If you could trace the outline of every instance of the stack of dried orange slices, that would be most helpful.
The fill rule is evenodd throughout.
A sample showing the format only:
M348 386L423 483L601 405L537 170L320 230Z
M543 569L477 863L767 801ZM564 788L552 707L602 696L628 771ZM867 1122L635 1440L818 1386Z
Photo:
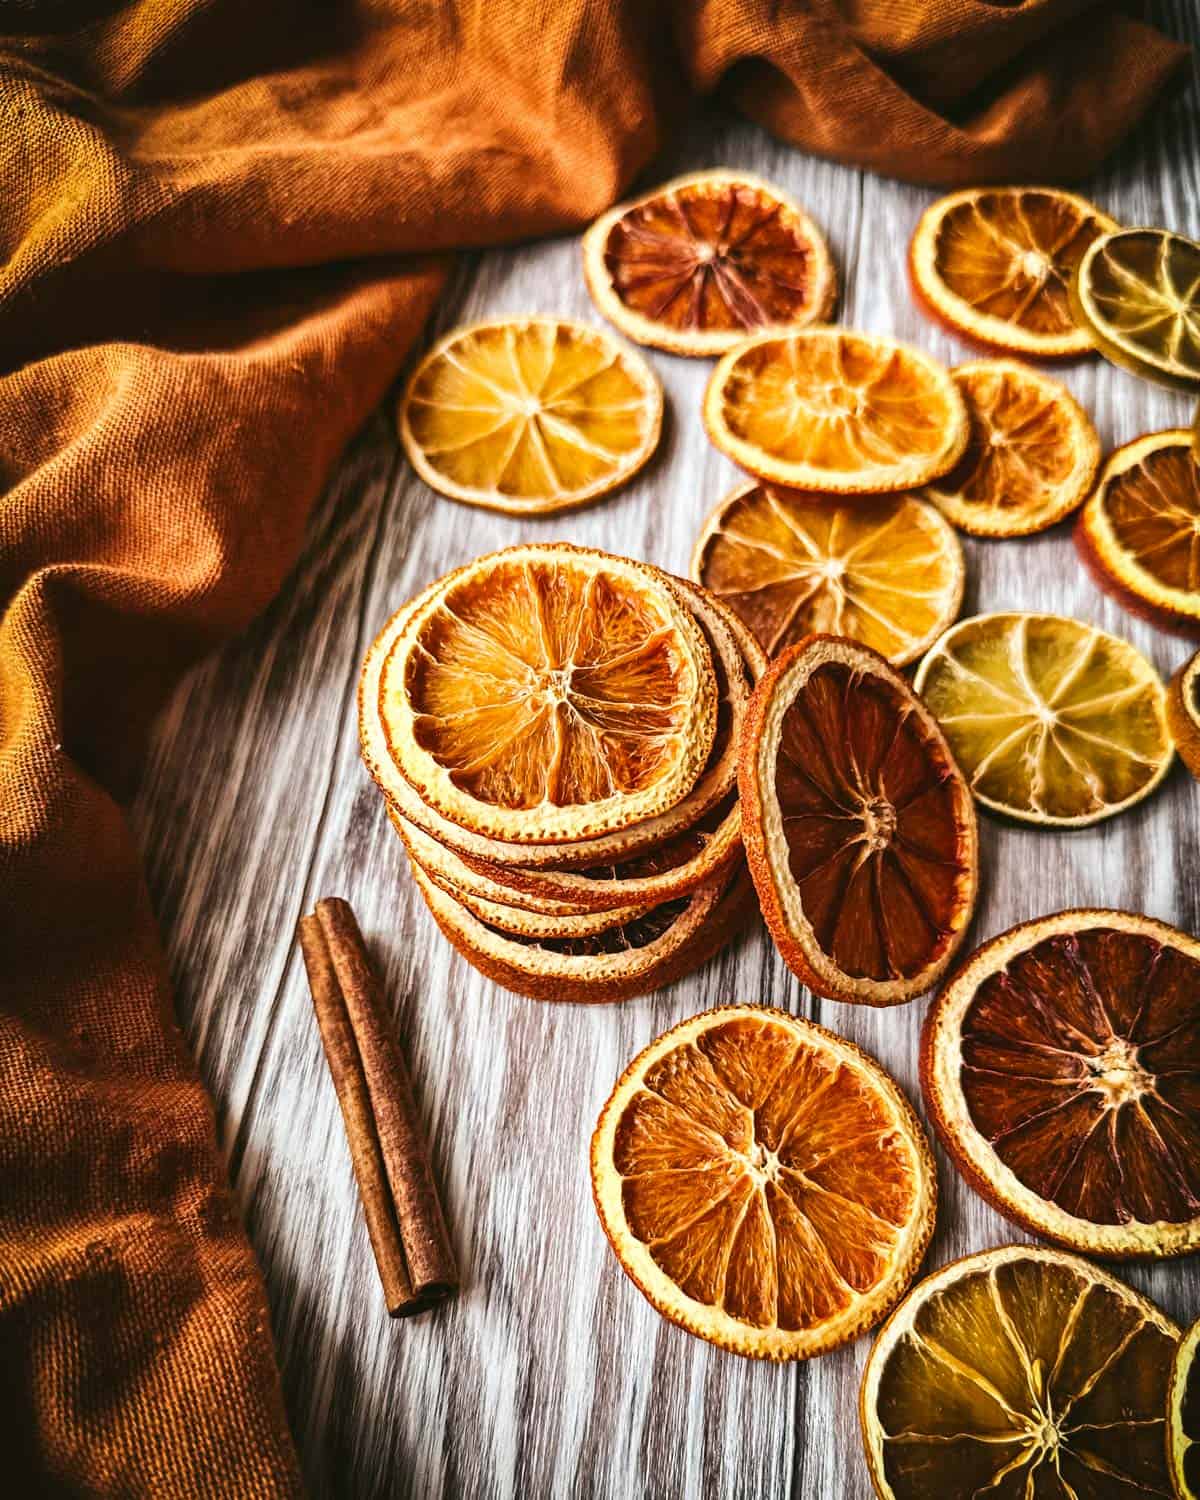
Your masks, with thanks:
M701 589L644 564L565 544L538 544L492 553L436 581L390 620L367 653L359 688L361 751L407 849L417 883L443 933L476 968L511 990L542 999L615 1001L658 987L699 965L727 941L749 910L736 789L736 746L754 684L766 666L763 653L734 615Z

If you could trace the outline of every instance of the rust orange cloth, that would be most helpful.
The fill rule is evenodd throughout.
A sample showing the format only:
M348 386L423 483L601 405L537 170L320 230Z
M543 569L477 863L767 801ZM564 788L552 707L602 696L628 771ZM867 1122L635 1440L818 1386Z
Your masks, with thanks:
M438 292L445 269L433 254L579 224L606 206L650 159L692 96L722 88L752 116L802 147L902 176L939 182L1079 176L1103 156L1182 66L1185 52L1114 5L1093 0L783 0L593 0L444 0L9 0L0 13L0 928L0 1446L5 1487L17 1495L279 1496L299 1490L259 1276L218 1158L211 1109L174 1024L159 942L120 800L132 786L150 717L184 669L265 605L297 553L311 503L346 439L386 391Z

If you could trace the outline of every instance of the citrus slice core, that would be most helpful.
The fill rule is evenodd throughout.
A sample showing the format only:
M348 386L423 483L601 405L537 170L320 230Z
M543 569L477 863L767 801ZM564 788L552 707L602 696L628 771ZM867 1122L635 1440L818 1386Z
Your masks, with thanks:
M1111 232L1093 241L1081 259L1072 289L1074 309L1080 323L1106 357L1144 377L1171 385L1192 388L1200 381L1200 243L1163 229L1135 228Z

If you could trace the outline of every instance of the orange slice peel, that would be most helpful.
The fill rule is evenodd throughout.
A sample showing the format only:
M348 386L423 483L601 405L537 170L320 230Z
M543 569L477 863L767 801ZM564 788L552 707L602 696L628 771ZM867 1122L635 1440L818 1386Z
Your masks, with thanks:
M1200 1500L1200 1356L1200 1318L1185 1333L1178 1347L1172 1368L1168 1399L1167 1440L1169 1466L1178 1500Z
M1180 757L1193 776L1200 780L1200 651L1177 670L1169 682L1166 707L1168 727Z

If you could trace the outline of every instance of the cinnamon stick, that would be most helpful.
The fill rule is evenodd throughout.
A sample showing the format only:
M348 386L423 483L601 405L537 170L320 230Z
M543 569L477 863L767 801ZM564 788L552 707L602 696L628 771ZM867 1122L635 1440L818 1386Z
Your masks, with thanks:
M458 1274L404 1057L386 1024L381 987L368 957L364 941L351 907L338 897L318 901L314 914L301 917L298 933L324 1049L338 1096L367 1225L390 1316L407 1316L427 1308L457 1289Z

